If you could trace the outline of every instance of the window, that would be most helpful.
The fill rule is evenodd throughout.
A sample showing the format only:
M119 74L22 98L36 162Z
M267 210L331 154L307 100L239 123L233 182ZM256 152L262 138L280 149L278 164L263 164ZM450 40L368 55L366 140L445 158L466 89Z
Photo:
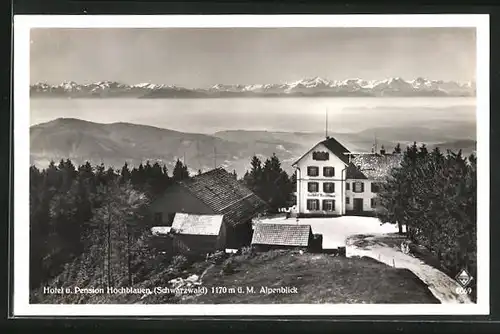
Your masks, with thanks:
M346 204L350 204L350 198L348 197L346 197Z
M167 216L167 226L172 226L176 213L174 212L172 213L168 213Z
M308 182L308 192L318 192L319 190L319 183L317 182Z
M346 182L346 190L350 190L350 183L348 182Z
M313 160L325 161L329 160L329 153L327 152L313 152L312 155Z
M160 212L156 212L154 215L154 222L157 223L162 223L162 213Z
M376 199L375 198L371 198L371 208L375 208L376 206Z
M364 192L364 183L362 182L354 182L353 185L353 191L357 193L361 193Z
M374 193L378 193L380 188L378 184L373 182L372 184L371 182L371 192Z
M308 167L307 168L307 175L310 176L318 176L319 174L319 169L318 167L310 166Z
M334 167L323 167L323 176L328 177L333 177L335 173L335 171Z
M323 210L326 211L330 212L335 211L335 201L333 200L323 200Z
M335 191L335 183L331 182L327 182L323 183L323 192L328 193L334 193Z
M315 199L308 199L307 202L307 210L316 211L314 210L319 210L319 200Z

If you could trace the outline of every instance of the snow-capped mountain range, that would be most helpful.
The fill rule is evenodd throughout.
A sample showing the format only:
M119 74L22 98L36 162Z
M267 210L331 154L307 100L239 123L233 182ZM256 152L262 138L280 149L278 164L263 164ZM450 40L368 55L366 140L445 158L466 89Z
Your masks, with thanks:
M99 98L116 97L153 98L210 98L233 97L268 97L333 96L370 96L374 97L391 96L476 96L476 82L463 82L435 80L430 80L420 77L410 81L397 77L380 80L365 80L357 78L344 80L330 80L319 77L315 77L288 83L271 84L237 85L217 84L208 88L188 88L172 85L145 83L130 85L112 81L104 81L88 84L81 84L71 81L55 85L50 85L46 83L37 83L30 86L30 96L37 97Z

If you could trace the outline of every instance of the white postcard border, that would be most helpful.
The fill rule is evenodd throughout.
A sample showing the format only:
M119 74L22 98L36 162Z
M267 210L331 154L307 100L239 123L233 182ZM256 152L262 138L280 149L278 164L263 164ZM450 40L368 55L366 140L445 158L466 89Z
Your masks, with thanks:
M205 15L140 16L115 15L18 15L14 16L14 161L14 245L14 255L13 310L14 316L166 316L269 315L385 315L476 315L489 314L489 261L490 256L489 215L489 179L489 62L489 15L426 14L422 15ZM264 27L465 27L475 27L477 34L477 73L476 77L477 93L477 148L478 156L477 223L477 255L478 261L477 304L379 304L375 305L347 304L290 304L188 305L171 304L159 305L50 305L29 303L29 196L29 135L30 99L29 95L30 61L30 28L170 28L183 28Z

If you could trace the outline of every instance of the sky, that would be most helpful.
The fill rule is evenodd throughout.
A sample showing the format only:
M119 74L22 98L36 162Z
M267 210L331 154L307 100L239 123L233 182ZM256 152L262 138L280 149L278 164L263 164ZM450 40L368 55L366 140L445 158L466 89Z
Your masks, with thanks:
M43 82L55 84L67 81L86 83L109 80L130 84L145 82L203 88L216 84L247 84L288 82L318 76L333 80L360 78L368 80L378 80L390 77L401 77L409 80L421 77L437 80L475 81L476 69L476 40L474 28L239 28L227 29L160 28L156 29L108 28L69 29L51 28L38 28L31 31L30 68L30 83Z

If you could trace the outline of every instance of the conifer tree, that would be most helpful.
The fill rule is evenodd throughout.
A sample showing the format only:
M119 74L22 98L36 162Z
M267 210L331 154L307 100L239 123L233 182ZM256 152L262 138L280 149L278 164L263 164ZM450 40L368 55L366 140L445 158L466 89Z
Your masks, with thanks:
M178 159L177 159L173 172L173 181L180 181L189 178L189 173L186 165L185 165Z
M477 226L476 209L476 160L475 155L465 158L461 151L455 152L448 151L444 156L438 148L434 148L429 154L424 144L418 150L415 143L406 150L400 167L393 169L381 187L377 200L379 204L378 215L382 222L398 223L402 222L407 226L408 236L411 240L428 248L440 262L442 266L451 272L457 272L465 267L472 275L476 275L476 230Z
M128 167L128 165L126 161L125 163L121 170L120 175L120 181L121 183L125 183L131 181L131 173Z

